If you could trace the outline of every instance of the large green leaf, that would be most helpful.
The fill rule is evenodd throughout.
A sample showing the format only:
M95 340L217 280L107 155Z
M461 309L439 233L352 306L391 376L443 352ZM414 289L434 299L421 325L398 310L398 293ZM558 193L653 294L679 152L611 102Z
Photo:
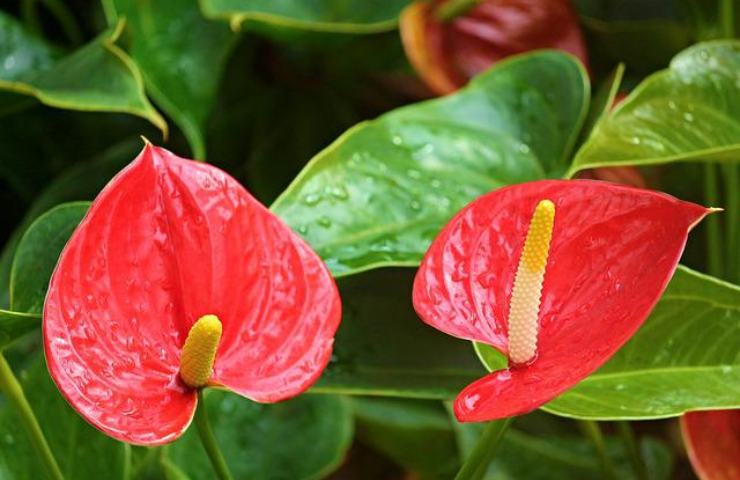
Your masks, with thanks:
M234 27L244 24L248 27L265 25L285 29L292 29L325 32L354 33L371 33L394 29L396 25L400 12L411 0L385 0L381 1L351 0L316 0L308 2L297 0L200 0L201 6L206 16L229 19Z
M141 2L134 0L104 0L106 10L113 24L119 17L125 17L132 36L130 52L143 74L147 89L157 103L180 127L190 143L195 158L204 159L206 151L204 129L215 99L224 65L236 37L225 24L204 19L195 0L159 0L155 2Z
M740 287L716 279L693 271L685 267L679 267L664 294L643 326L602 368L542 408L548 412L569 417L601 420L628 419L652 419L678 416L690 410L740 408L740 351L737 347L740 342ZM495 351L492 347L476 344L482 359L492 369L503 368L499 355L488 355Z
M339 286L343 302L344 316L335 340L333 359L312 391L318 392L429 398L453 398L465 385L485 374L468 342L452 338L423 324L415 314L411 302L413 271L405 269L383 269L340 279Z
M682 52L673 59L669 69L657 73L645 80L605 121L601 122L577 154L569 174L588 168L621 165L644 165L693 160L716 161L738 161L740 157L740 71L740 41L713 41L696 45Z
M21 374L21 382L26 395L66 479L87 480L99 480L105 471L104 478L114 480L126 480L129 467L130 446L108 438L86 423L63 399L48 374L43 358L37 358L30 370ZM0 474L0 478L18 480L34 480L46 478L44 469L15 412L7 402L0 407Z
M483 478L487 480L505 480L516 479L539 480L588 480L602 477L601 464L589 441L581 437L571 435L537 434L526 433L517 429L510 429L505 435L494 459ZM652 480L667 480L670 476L672 465L671 451L662 443L652 438L645 438L640 443L640 450L648 472L648 478ZM617 470L617 478L624 479L636 478L623 443L616 439L608 438L606 444L608 454ZM461 452L465 457L472 451L484 425L471 423L461 424L453 421Z
M459 461L455 436L453 432L448 414L440 402L387 398L356 397L351 399L355 414L356 436L361 442L384 454L406 469L418 474L421 478L428 479L434 478L445 479L452 478L459 467Z
M273 405L258 404L229 392L209 391L205 398L208 412L219 445L234 477L238 479L291 480L324 478L341 464L352 439L353 428L351 407L346 399L337 396L307 395ZM166 448L165 469L170 479L204 479L213 477L213 469L201 445L194 426L188 430L182 438Z
M38 314L42 312L45 297L51 275L59 257L70 236L89 208L89 202L73 202L57 206L41 216L31 225L21 239L16 250L10 274L10 306L13 311Z
M336 276L385 265L416 265L439 230L461 207L482 194L502 186L562 174L587 110L589 87L586 74L575 58L559 52L545 51L511 58L498 64L455 95L395 110L373 121L357 125L314 158L285 192L272 205L273 210L302 235L322 257Z
M141 75L137 67L125 53L114 44L120 32L121 23L115 30L101 34L98 38L71 54L53 63L50 55L39 48L39 40L20 32L22 27L12 17L0 12L0 29L8 31L1 36L9 36L15 40L9 49L0 48L0 65L7 65L0 69L0 89L34 97L42 103L49 106L73 110L129 113L145 118L166 133L167 127L165 121L153 107L145 95ZM15 65L21 61L22 68L7 68L8 65Z

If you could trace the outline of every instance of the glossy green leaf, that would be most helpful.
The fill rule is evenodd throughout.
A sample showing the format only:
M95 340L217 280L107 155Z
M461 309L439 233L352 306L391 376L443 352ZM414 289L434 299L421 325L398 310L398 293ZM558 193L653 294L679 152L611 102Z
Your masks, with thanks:
M0 64L12 64L25 61L22 52L31 50L36 53L26 61L26 68L0 69L0 89L34 97L43 104L53 107L86 111L121 112L143 117L166 133L167 127L165 121L151 105L144 92L143 80L137 67L125 53L114 44L120 32L121 23L115 30L103 33L95 40L56 62L51 63L51 57L38 52L38 40L28 40L28 34L9 34L18 39L14 48L0 50L6 57L0 57ZM0 12L0 28L17 32L20 27L13 18ZM23 49L16 44L25 40L29 45Z
M10 306L13 311L41 314L43 305L50 278L59 257L70 236L89 208L89 202L74 202L57 206L41 216L31 225L21 239L16 250L10 274Z
M104 478L114 480L126 480L129 467L130 447L125 444L112 440L89 425L69 406L59 393L48 374L43 358L37 358L30 369L20 375L25 394L35 413L65 478L79 480L99 480L104 473ZM6 403L0 407L0 478L18 480L34 480L46 478L44 468L37 456L14 410Z
M482 194L502 186L562 174L586 112L589 90L587 76L575 58L559 52L545 51L514 57L498 64L456 94L392 111L375 120L357 125L314 158L271 208L307 240L321 256L335 275L343 275L385 265L416 265L439 230L460 208Z
M40 326L41 318L39 314L31 314L0 309L0 350L7 346L16 339Z
M188 140L195 158L202 159L206 157L205 126L212 108L220 81L220 74L223 69L236 37L224 23L205 20L194 0L159 0L155 2L140 2L133 0L106 0L106 10L111 19L125 17L131 37L130 54L141 70L148 91L156 102L180 127Z
M647 79L595 129L589 139L577 153L570 171L571 175L582 169L606 166L627 165L645 165L692 160L737 162L740 156L740 41L714 41L695 45L676 56L668 69L657 73Z
M49 69L55 62L59 52L41 39L24 29L21 23L11 16L0 10L0 61L0 79L10 81L21 78L30 73Z
M351 407L346 399L336 396L314 395L303 395L294 399L271 405L259 404L229 392L219 391L209 391L205 398L208 412L216 438L231 471L235 479L292 480L324 478L341 464L352 439L353 428ZM194 428L190 428L180 439L166 448L165 470L169 479L204 479L213 477L213 470Z
M592 444L582 437L570 435L536 434L526 433L517 429L510 429L505 434L494 459L483 478L489 480L525 479L530 480L588 480L602 477L601 463L593 450ZM646 465L649 480L667 480L670 476L672 465L672 457L669 449L660 441L650 438L644 438L640 445L641 453ZM623 444L617 439L607 438L607 451L617 470L617 479L636 479ZM470 453L485 425L471 423L461 424L453 421L461 452L465 455Z
M353 33L370 33L391 30L396 26L401 11L411 0L385 0L381 2L370 2L362 0L317 0L309 2L297 0L200 0L201 7L206 15L210 17L228 19L232 25L245 27L265 25L280 28L324 32Z
M452 430L449 416L440 402L387 398L353 397L352 401L355 417L356 436L360 442L389 457L406 470L412 471L425 479L437 478L442 479L452 478L459 467L459 462L455 436Z
M382 269L377 271L340 279L338 283L343 303L343 318L335 340L332 360L312 391L316 392L445 399L454 398L461 388L484 374L484 370L476 359L469 342L456 339L430 328L418 319L411 304L411 291L414 271L407 269Z
M678 416L689 410L740 408L740 351L737 347L740 342L740 287L719 280L680 266L664 294L643 326L603 367L571 389L543 407L547 412L568 417L601 420L653 419ZM495 363L490 369L502 369L499 354L487 358L493 347L477 344L482 360L492 358Z

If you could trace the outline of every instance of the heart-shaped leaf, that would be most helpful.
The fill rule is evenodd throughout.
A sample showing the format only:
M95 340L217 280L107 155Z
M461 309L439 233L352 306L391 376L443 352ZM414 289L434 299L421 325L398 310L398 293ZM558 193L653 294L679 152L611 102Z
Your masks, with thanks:
M228 19L233 26L258 29L271 28L287 30L299 30L356 34L380 32L393 29L397 23L400 12L411 0L385 0L381 2L369 2L362 0L321 0L309 2L298 0L285 0L277 2L270 0L200 0L201 7L206 15L210 17Z
M38 40L28 40L29 35L24 33L16 21L4 13L0 13L0 27L3 31L2 36L9 36L20 40L11 43L11 49L1 51L0 64L11 65L24 61L25 52L32 50L34 54L28 54L25 68L0 68L0 89L34 97L43 104L53 107L73 110L129 113L146 119L163 131L167 132L167 124L146 98L140 71L130 58L114 43L120 34L122 22L113 30L101 34L98 38L71 54L55 62L47 52L38 47Z
M288 189L273 204L272 209L304 237L321 256L335 275L344 275L384 265L416 265L441 227L461 207L482 194L505 185L541 178L546 174L558 177L564 170L587 109L589 88L586 73L573 57L559 52L545 51L511 58L498 64L455 95L402 108L351 129L312 160Z
M654 74L633 91L606 119L597 126L587 141L578 152L570 169L570 174L586 168L622 165L646 165L689 160L716 161L737 161L740 156L740 79L740 41L713 41L696 45L682 52L673 59L669 69Z
M235 479L313 479L324 478L340 465L351 443L353 434L352 410L347 400L339 396L307 395L274 405L261 405L229 393L211 390L204 398L218 443ZM197 433L191 429L179 440L166 448L165 469L168 479L198 479L211 478L214 472L200 444Z
M603 367L572 389L546 405L545 410L555 414L579 418L602 419L645 419L677 416L689 410L728 408L740 408L740 351L736 348L740 341L740 287L704 275L680 266L646 323L625 346Z
M101 472L105 472L105 479L126 480L129 469L129 446L106 437L89 425L69 407L57 390L50 378L42 358L37 357L30 369L20 374L22 386L29 402L43 430L50 447L54 453L64 477L68 479L93 480L101 478ZM15 411L9 404L0 404L0 469L0 478L28 480L46 478L44 468Z
M121 17L125 17L131 36L130 54L141 70L148 90L156 102L180 127L188 140L195 158L204 159L206 151L204 130L220 81L220 74L223 69L236 37L226 25L204 19L195 0L161 0L143 3L131 0L105 0L106 11L113 25Z

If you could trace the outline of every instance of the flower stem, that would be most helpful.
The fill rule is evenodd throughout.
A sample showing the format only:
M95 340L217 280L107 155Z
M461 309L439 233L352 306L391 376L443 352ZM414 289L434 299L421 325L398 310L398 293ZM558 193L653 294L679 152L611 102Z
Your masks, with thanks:
M635 473L635 477L639 480L648 480L648 475L646 467L644 463L634 434L629 422L623 421L618 421L617 425L624 444L626 448Z
M232 476L224 458L219 448L214 434L211 428L204 399L202 388L198 393L198 404L195 415L195 421L202 444L217 475L220 480L232 480Z
M721 258L722 248L722 243L719 220L716 216L710 215L706 220L707 242L708 267L709 273L713 276L718 277L722 277L722 262ZM717 206L719 200L718 195L718 182L716 173L716 165L707 162L704 166L704 187L705 201L708 206Z
M437 7L435 14L438 20L444 22L448 22L453 20L459 16L464 14L478 4L482 0L449 0Z
M488 424L477 442L473 450L466 460L454 480L477 480L482 478L494 456L498 445L512 420L511 418L501 420L493 421Z
M603 474L605 479L616 480L616 475L614 467L610 459L607 454L604 439L599 426L597 422L590 420L579 420L579 425L583 434L590 440L601 462Z
M64 477L56 461L37 420L24 394L22 387L4 356L0 352L0 390L4 391L10 404L12 405L21 421L38 456L46 470L49 478L56 480L63 480Z

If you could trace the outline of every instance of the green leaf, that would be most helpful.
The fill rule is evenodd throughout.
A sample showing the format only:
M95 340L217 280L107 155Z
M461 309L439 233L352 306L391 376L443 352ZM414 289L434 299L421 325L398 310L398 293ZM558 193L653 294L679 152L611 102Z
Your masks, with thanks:
M166 133L167 126L164 120L152 106L145 95L141 73L130 58L114 44L120 32L121 23L115 30L103 33L98 38L71 54L52 64L50 57L39 53L38 40L32 41L27 48L37 52L30 65L21 69L0 69L0 89L34 97L43 104L53 107L73 110L129 113L146 119ZM11 36L21 39L28 39L28 34L22 35L17 33L19 27L16 20L0 12L0 28L16 31ZM16 47L6 51L0 49L0 54L9 55L0 59L0 64L14 63L15 57L21 49Z
M277 404L267 405L255 403L229 392L219 391L208 391L205 398L208 412L218 442L234 478L275 479L295 480L324 478L341 464L352 439L353 428L351 407L346 399L337 396L305 395ZM165 468L169 479L204 479L213 477L213 471L193 425L178 441L166 447Z
M105 478L125 480L129 465L130 447L107 437L86 423L63 399L48 374L43 358L36 359L31 368L20 375L22 385L26 395L36 415L65 478L79 480L96 480L101 478L101 472L105 472ZM39 462L36 454L15 412L8 403L0 406L0 474L0 478L19 480L33 480L46 478L43 465Z
M587 168L622 165L645 165L694 160L713 161L737 161L740 156L740 81L740 41L713 41L696 45L682 52L673 59L669 69L657 73L645 80L605 121L601 122L577 154L568 175Z
M89 202L74 202L57 206L39 217L28 229L19 242L11 269L10 276L10 305L12 310L38 314L42 312L45 297L51 275L59 257L70 236L89 208Z
M485 374L467 341L455 339L426 325L417 318L411 303L411 291L414 271L404 269L382 269L377 271L340 279L339 288L343 303L343 319L335 339L333 359L312 391L316 392L446 399L453 398L465 386Z
M10 271L10 310L0 310L0 350L19 337L39 326L48 283L60 253L74 230L89 207L88 202L75 202L61 205L40 216L28 229L20 239Z
M680 266L655 308L640 330L599 370L542 408L551 413L568 417L599 420L655 419L678 416L691 410L740 408L740 351L736 348L740 341L740 287L718 280ZM492 347L478 344L478 350L489 353ZM503 366L498 362L490 368L499 370ZM480 359L486 360L485 353Z
M174 120L184 133L197 159L205 158L206 150L204 129L216 97L222 71L236 37L225 24L204 19L196 2L192 0L159 0L155 2L141 2L133 0L106 0L108 14L115 17L125 17L132 39L130 54L141 70L147 89L158 105Z
M506 432L494 459L483 478L489 480L525 479L530 480L588 480L602 477L601 465L590 442L581 437L570 435L536 435L516 429L511 429ZM670 476L672 464L671 452L662 442L651 438L644 438L641 443L641 452L651 480L667 480ZM606 443L608 453L617 468L617 478L624 479L636 478L623 445L618 439L608 438ZM463 457L471 452L484 426L483 424L459 423L452 421L458 437L458 441Z
M378 32L392 30L396 25L401 11L411 0L385 0L381 2L370 2L362 0L320 0L309 2L297 0L200 0L201 8L207 17L228 19L235 28L246 24L246 28L266 26L286 29L357 34Z
M454 95L402 108L352 128L312 160L291 185L273 204L272 209L304 237L321 256L335 275L345 275L385 265L417 265L437 232L463 206L478 196L505 185L562 174L586 112L589 93L588 77L575 58L559 52L544 51L515 57L498 64L472 81L470 85Z
M25 30L20 22L10 15L0 11L0 60L0 79L9 80L14 80L34 72L49 69L54 63L58 55L58 51L33 34Z
M18 338L40 326L40 322L41 318L39 314L30 314L21 312L17 312L0 309L0 351Z
M418 474L422 478L453 478L459 466L456 441L447 412L439 402L385 398L355 397L351 399L355 414L356 436L361 442L384 454L406 469Z

